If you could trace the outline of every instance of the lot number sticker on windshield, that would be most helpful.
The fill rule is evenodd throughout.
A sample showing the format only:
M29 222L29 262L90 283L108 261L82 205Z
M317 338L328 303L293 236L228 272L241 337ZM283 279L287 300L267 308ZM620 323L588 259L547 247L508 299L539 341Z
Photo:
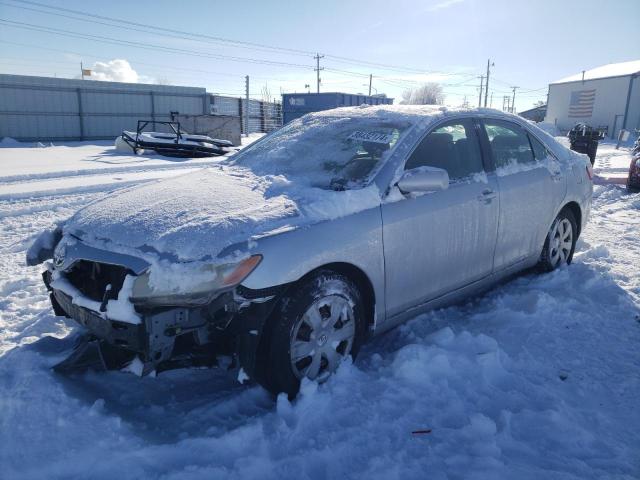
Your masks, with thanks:
M370 142L383 144L387 144L391 143L393 139L393 135L389 133L380 132L372 131L355 131L349 135L348 139L365 142Z

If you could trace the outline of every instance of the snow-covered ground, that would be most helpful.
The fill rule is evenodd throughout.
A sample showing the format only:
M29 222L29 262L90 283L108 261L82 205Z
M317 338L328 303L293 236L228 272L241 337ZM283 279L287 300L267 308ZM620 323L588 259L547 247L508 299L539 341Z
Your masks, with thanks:
M550 274L522 276L466 304L422 316L366 345L355 365L343 365L336 376L324 385L305 384L296 402L280 398L275 402L258 386L240 384L220 370L180 370L141 379L128 373L114 372L67 377L54 374L49 367L65 357L73 342L74 323L53 315L37 268L24 266L25 251L37 232L117 187L184 172L215 160L176 161L159 157L117 155L109 145L82 145L39 148L0 148L0 478L312 478L487 478L536 479L639 478L640 462L640 194L630 194L617 182L630 160L628 149L615 150L613 144L600 145L595 171L598 175L591 221L580 239L573 265Z

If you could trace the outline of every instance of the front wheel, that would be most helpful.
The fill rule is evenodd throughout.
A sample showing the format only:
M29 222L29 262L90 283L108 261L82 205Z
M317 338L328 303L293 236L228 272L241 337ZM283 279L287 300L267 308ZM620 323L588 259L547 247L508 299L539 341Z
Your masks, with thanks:
M302 378L324 382L348 356L355 357L363 337L364 320L361 296L356 284L344 275L328 270L322 270L301 281L299 285L294 286L292 292L281 300L271 319L269 343L266 358L264 386L274 394L285 392L292 398L297 394Z
M546 271L552 271L564 264L570 264L572 260L577 239L577 224L574 216L570 210L566 209L560 212L552 224L545 241L539 264L542 269Z

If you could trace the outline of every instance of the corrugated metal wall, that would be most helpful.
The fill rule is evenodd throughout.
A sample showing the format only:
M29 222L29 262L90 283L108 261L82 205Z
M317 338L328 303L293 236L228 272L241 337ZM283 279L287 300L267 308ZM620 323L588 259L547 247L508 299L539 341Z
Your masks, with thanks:
M20 140L85 140L114 138L124 129L135 130L138 119L170 120L170 111L177 111L183 114L200 115L209 113L209 98L204 88L78 80L0 74L0 137L10 137Z
M170 112L178 112L183 115L229 115L242 118L242 133L245 133L246 99L207 94L204 88L80 80L0 74L0 137L10 137L20 140L87 140L116 138L123 130L136 130L137 120L147 120L170 121ZM249 133L272 131L282 125L281 104L249 100ZM157 126L157 130L163 130L163 126Z

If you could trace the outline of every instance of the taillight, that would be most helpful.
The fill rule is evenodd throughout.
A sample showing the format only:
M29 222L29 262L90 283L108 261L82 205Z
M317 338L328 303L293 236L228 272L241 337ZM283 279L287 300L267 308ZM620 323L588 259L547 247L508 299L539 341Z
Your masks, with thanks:
M593 177L592 166L588 164L587 166L586 164L586 169L587 175L590 181L594 180L593 179Z

